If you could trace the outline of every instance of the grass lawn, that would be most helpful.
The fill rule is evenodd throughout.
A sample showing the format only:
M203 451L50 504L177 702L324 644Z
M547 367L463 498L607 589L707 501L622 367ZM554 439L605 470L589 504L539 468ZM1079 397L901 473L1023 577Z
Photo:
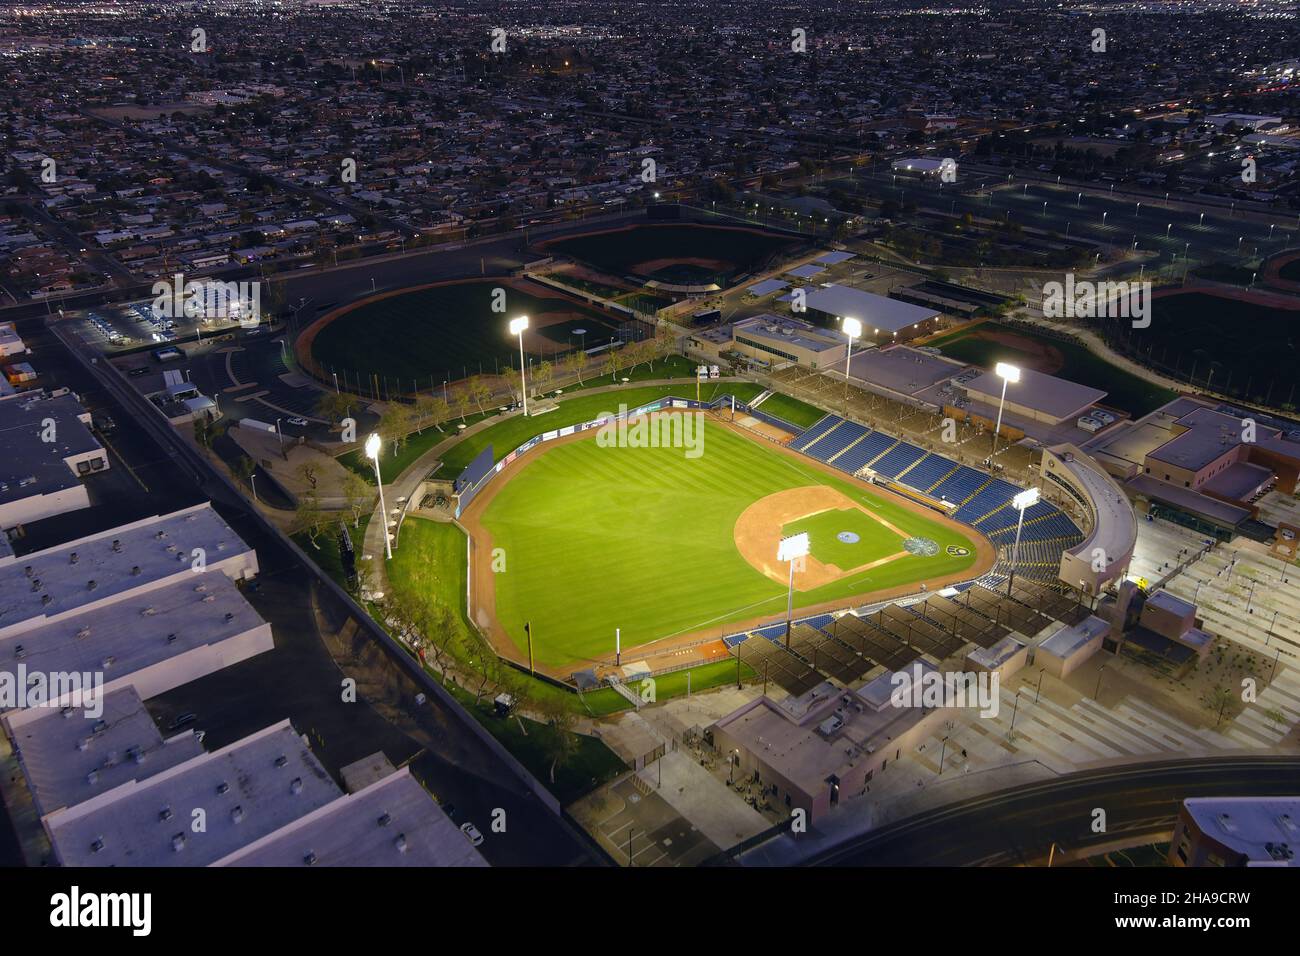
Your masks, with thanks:
M827 414L825 411L795 398L779 393L773 393L758 406L759 410L802 428L810 427Z
M564 804L570 803L628 769L626 764L598 738L575 734L575 751L569 759L555 768L555 782L551 781L552 756L547 744L547 737L555 732L552 728L527 718L513 716L505 718L496 716L490 696L476 704L472 693L464 688L443 682L443 686L505 747Z
M691 694L723 686L735 686L737 673L735 659L730 659L672 672L654 677L656 702L687 694L688 674ZM742 662L740 674L742 681L754 677L755 673L750 666ZM631 688L639 693L643 682L637 681L630 684Z
M315 359L326 369L364 378L372 373L402 381L404 390L415 380L423 389L432 381L456 380L481 372L490 375L518 360L518 341L507 332L507 316L524 314L536 317L555 312L573 313L587 331L589 345L614 335L620 318L574 299L529 294L505 279L489 279L435 286L364 304L340 316L318 333L312 347ZM505 288L507 313L493 312L493 290Z
M308 536L302 533L291 536L292 540L323 570L337 583L346 589L347 585L339 545L339 529L336 521L328 526L326 532L317 536L316 544L319 548L313 546ZM365 531L371 517L367 514L362 516L359 522L359 527L355 527L348 516L340 519L346 522L348 533L360 565L360 557L362 553Z
M979 336L981 330L1017 335L1059 350L1063 359L1063 367L1052 374L1078 383L1106 390L1108 394L1103 403L1127 411L1137 418L1172 400L1176 393L1119 368L1077 343L1036 333L1021 327L987 322L973 328L965 328L929 341L925 344L939 348L945 356L991 369L999 360L1030 366L1037 360L1024 351ZM1157 321L1153 318L1153 330Z
M786 525L782 528L782 538L803 532L809 533L811 555L819 561L847 570L902 551L902 539L861 510L830 510ZM858 536L856 541L841 541L838 536L842 533Z
M864 504L911 535L935 539L940 553L926 557L912 555L795 596L797 608L961 571L975 562L973 544L963 536L855 484L818 471L717 426L705 426L703 455L690 460L673 448L601 448L593 439L556 446L532 457L497 494L483 514L482 522L509 558L509 573L495 575L498 618L510 634L521 634L525 617L533 624L535 654L542 663L559 666L608 654L615 627L621 628L624 649L708 626L779 613L785 608L786 589L751 566L737 549L732 532L739 516L753 501L789 488L825 484ZM946 555L945 545L966 547L967 555Z
M465 534L454 524L410 516L404 521L389 571L390 580L396 589L417 578L430 597L456 610L466 630L472 627L466 608L467 540ZM630 706L624 698L611 689L602 689L583 695L588 711L596 716L619 711ZM530 684L530 692L536 700L561 698L576 703L578 699L571 692L542 680L532 680Z

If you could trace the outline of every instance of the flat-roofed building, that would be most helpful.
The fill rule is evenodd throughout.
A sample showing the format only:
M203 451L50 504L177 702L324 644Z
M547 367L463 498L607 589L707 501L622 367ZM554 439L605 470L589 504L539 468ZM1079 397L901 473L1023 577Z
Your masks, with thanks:
M1168 863L1176 867L1199 866L1235 867L1260 866L1296 866L1296 850L1300 843L1300 796L1254 797L1255 796L1190 798L1183 801L1169 846Z
M338 799L343 794L287 719L215 752L206 753L140 781L133 780L73 806L47 814L41 818L59 864L66 866L207 866ZM193 830L195 810L203 811L204 831Z
M0 358L7 358L18 355L25 354L28 350L22 339L18 334L14 322L2 322L0 326Z
M318 866L381 867L486 867L487 861L405 767L357 791L339 798L215 862L215 866L255 866L288 867Z
M838 332L818 327L804 321L765 314L735 322L731 327L731 347L768 365L798 364L813 369L824 369L844 361L847 339Z
M1020 368L1020 381L1006 384L1005 413L1054 425L1078 418L1093 405L1105 398L1105 391L1031 369ZM965 383L964 388L969 398L997 410L1002 401L1004 379L991 370Z
M772 804L804 809L814 822L842 801L863 794L871 780L932 732L950 713L950 708L897 706L893 700L894 672L885 671L856 691L829 695L797 716L786 702L779 704L764 696L747 703L711 726L714 749L737 760L736 777L751 776L763 786ZM928 661L919 660L922 669L936 670Z
M1063 627L1038 645L1034 655L1034 664L1056 677L1062 679L1083 664L1102 647L1104 639L1110 634L1112 624L1094 614L1075 625Z
M833 326L846 316L857 319L862 325L861 343L885 345L937 331L940 313L936 310L843 285L833 284L823 288L808 288L803 290L803 301L807 311L811 316Z
M1087 453L1119 480L1139 511L1157 515L1226 539L1257 512L1253 502L1271 487L1290 495L1300 488L1300 432L1290 422L1186 396L1177 398L1133 423L1127 423L1082 444Z
M90 416L71 393L52 398L39 392L0 401L0 490L0 530L90 506L90 499L82 478L109 469L108 455L90 429Z
M235 580L251 579L258 571L257 555L206 502L165 515L155 516L27 555L0 557L0 638L112 603L129 594L156 589L192 577L204 570L218 570Z
M1 721L12 745L38 813L43 815L84 802L132 780L142 780L202 755L200 740L192 729L164 739L138 693L130 687L103 694L101 716L89 716L82 710L36 707L6 714Z
M218 569L199 573L188 571L166 585L133 591L78 613L62 616L0 638L0 674L16 680L20 665L26 674L78 674L101 675L106 692L132 686L144 700L274 648L271 628L241 594L238 585Z

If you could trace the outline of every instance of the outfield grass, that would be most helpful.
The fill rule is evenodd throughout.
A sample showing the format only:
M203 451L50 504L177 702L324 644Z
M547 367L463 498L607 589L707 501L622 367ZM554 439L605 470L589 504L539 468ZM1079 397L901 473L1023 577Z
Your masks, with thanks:
M1031 367L1037 359L1024 351L978 336L981 330L1017 335L1059 350L1063 358L1063 367L1054 374L1066 379L1107 391L1105 404L1127 411L1137 418L1176 398L1178 394L1126 371L1097 356L1081 344L1040 334L1020 327L993 322L987 322L972 328L964 328L925 343L940 349L945 356L991 369L999 361L1007 361Z
M533 625L535 657L542 663L558 667L611 654L615 627L621 629L623 650L670 636L783 611L786 589L751 566L737 549L732 532L739 516L753 501L789 488L825 484L864 504L909 534L936 540L940 553L926 557L911 555L807 592L795 592L798 608L962 571L975 563L974 546L965 536L855 484L821 472L711 423L705 427L703 455L689 460L680 448L602 448L593 440L578 440L537 453L501 487L481 518L496 547L505 548L509 571L494 576L498 620L510 635L521 635L525 619ZM964 556L944 553L947 544L966 548Z
M692 399L696 393L694 381L684 381L679 384L627 388L594 395L579 395L562 400L555 411L536 417L513 416L464 439L445 453L437 476L445 478L456 477L489 444L493 445L495 460L499 460L530 438L547 431L592 420L603 412L616 412L621 403L633 408L670 395ZM699 393L702 400L709 401L723 394L735 394L738 400L747 401L763 391L762 387L753 383L714 381L702 384Z
M426 427L422 432L411 433L395 455L388 454L389 445L385 444L385 452L380 461L381 474L385 483L391 482L426 452L456 433L462 421L459 417L454 417L439 428ZM661 390L659 394L693 395L696 363L679 356L670 356L640 366L632 371L620 370L618 379L628 378L630 383L649 380L683 378L683 383ZM583 382L564 386L560 410L535 420L541 424L513 446L534 435L554 428L552 415L563 414L570 396L579 396L588 389L612 384L610 375L599 373L598 365L594 364L585 374ZM373 484L373 464L359 449L340 455L337 461ZM475 411L466 416L463 423L467 426L501 415L496 406L489 406L483 414ZM744 400L760 393L762 389L751 383L734 383L730 391L736 391L738 399ZM453 473L442 469L438 475L455 477L473 458L471 454ZM716 386L705 384L701 394L720 394ZM496 449L498 459L511 449ZM575 424L586 419L578 418L566 424ZM485 445L476 445L474 455Z
M810 427L826 415L825 411L795 398L779 393L775 393L770 396L758 407L759 411L772 415L794 425L804 428Z

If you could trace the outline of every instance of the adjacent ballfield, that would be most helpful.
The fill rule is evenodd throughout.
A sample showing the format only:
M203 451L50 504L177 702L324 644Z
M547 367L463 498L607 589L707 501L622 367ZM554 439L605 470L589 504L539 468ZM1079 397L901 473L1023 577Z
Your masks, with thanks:
M682 448L602 447L590 433L546 443L503 470L461 519L473 537L473 614L499 647L517 660L525 656L524 622L531 623L535 663L562 677L588 663L613 657L615 628L621 629L624 652L654 642L692 643L779 618L785 611L786 586L755 566L776 557L742 553L736 526L743 513L769 496L823 485L884 520L876 535L856 515L847 525L862 538L863 562L893 554L890 561L795 594L796 608L821 609L914 591L921 581L933 587L977 576L993 564L993 547L975 531L712 418L704 428L703 454L691 459ZM903 538L894 531L935 543L931 554L900 553ZM824 518L812 523L823 532L836 530ZM842 557L848 547L837 539L831 552ZM778 514L773 531L779 535L783 522Z

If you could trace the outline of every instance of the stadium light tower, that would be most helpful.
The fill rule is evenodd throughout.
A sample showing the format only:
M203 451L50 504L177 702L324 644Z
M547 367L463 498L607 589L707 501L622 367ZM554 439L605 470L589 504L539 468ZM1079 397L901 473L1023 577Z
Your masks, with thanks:
M1010 572L1008 578L1008 596L1011 595L1015 572L1018 561L1018 551L1023 523L1025 510L1039 501L1040 495L1039 489L1035 487L1020 492L1012 498L1012 503L1019 513Z
M848 339L848 345L846 353L844 406L844 413L847 417L848 384L853 340L861 336L862 330L861 322L855 318L846 316L842 320L842 330Z
M382 528L382 532L384 536L386 556L389 561L392 557L391 544L387 527L387 515L382 488L382 480L379 465L379 456L382 445L382 440L378 433L371 433L368 437L365 444L365 454L373 460L379 493Z
M779 540L777 560L789 563L789 586L785 642L788 649L790 645L792 622L793 582L796 562L806 556L810 551L809 536L807 531Z
M998 362L995 367L995 374L1003 380L997 421L993 435L990 463L992 465L992 455L996 453L997 437L1000 431L1008 382L1020 382L1021 372L1019 367L1006 363Z
M521 363L520 371L521 377L521 392L523 403L523 413L526 418L528 414L527 407L527 396L524 352L522 340L522 334L530 326L527 315L510 320L509 327L510 334L516 335L519 340Z

